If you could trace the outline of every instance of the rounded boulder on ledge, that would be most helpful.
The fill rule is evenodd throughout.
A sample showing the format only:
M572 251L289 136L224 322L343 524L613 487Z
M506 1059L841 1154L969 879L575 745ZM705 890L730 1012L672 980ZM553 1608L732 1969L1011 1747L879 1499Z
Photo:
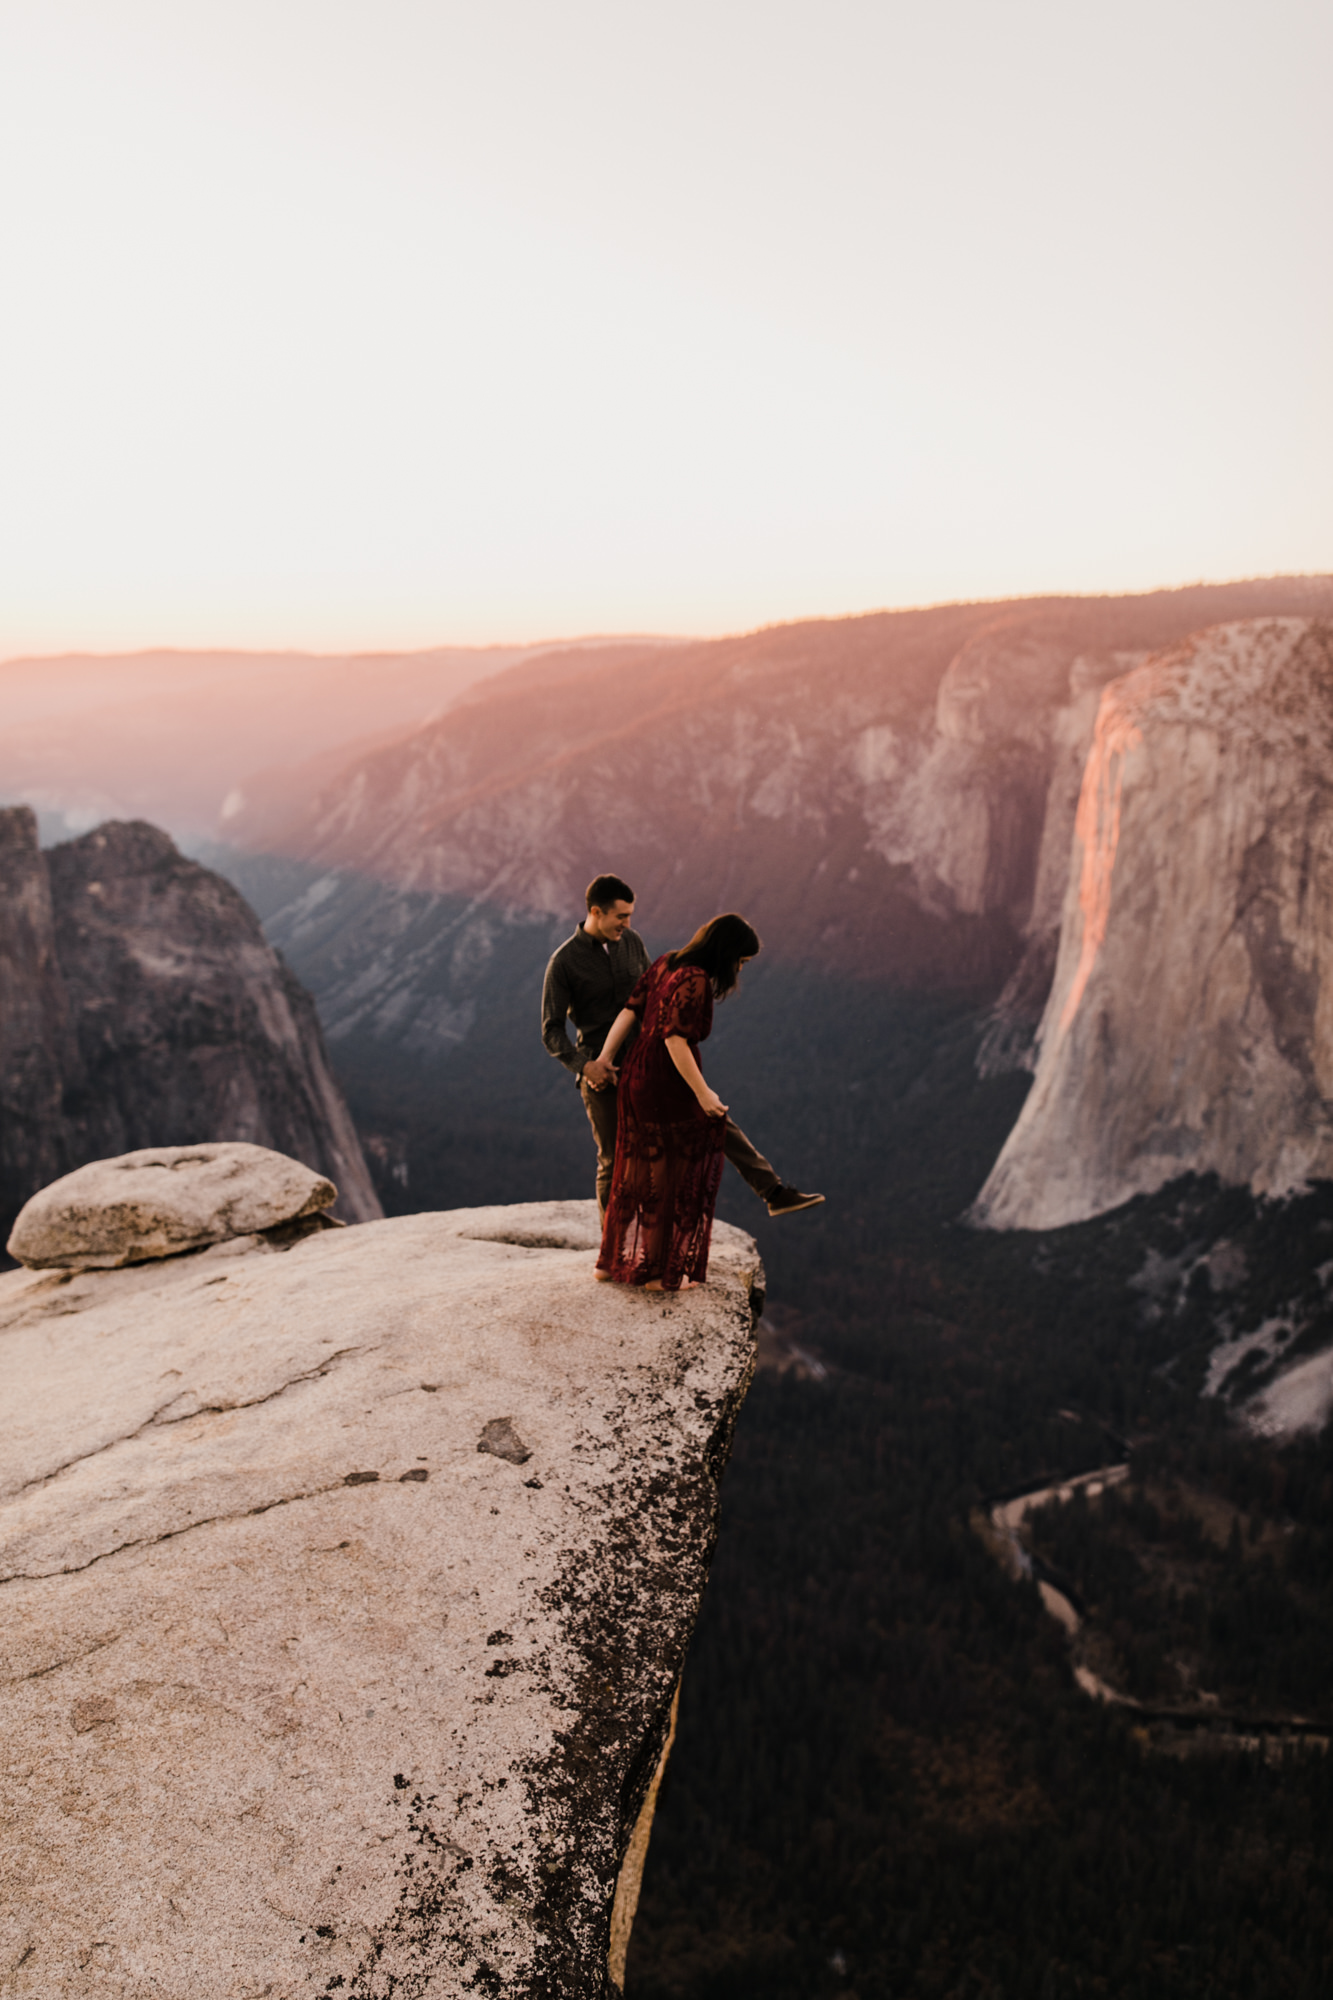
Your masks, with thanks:
M40 1190L21 1210L7 1246L10 1255L28 1268L107 1269L178 1254L316 1215L337 1199L334 1183L283 1153L245 1142L219 1142L187 1146L147 1148L87 1164Z

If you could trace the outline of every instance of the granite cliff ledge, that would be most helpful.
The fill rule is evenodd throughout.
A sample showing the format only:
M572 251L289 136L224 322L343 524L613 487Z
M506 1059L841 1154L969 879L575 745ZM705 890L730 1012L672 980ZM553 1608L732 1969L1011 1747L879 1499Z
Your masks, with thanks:
M0 1727L5 1747L0 1992L20 2000L377 2000L386 1995L604 1996L615 1991L608 1962L618 1878L658 1762L714 1542L720 1476L752 1367L760 1266L751 1240L719 1225L709 1286L676 1299L593 1284L594 1205L569 1202L412 1216L308 1236L283 1251L254 1236L123 1270L13 1272L0 1279ZM623 1893L615 1918L621 1959L630 1909Z

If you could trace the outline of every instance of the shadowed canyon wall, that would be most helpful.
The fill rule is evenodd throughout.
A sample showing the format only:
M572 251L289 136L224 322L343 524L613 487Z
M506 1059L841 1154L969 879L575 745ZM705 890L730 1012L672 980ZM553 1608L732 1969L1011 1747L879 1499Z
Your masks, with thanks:
M349 1114L330 1073L312 1000L264 937L251 911L230 883L180 854L167 834L145 824L113 824L42 854L32 812L20 807L0 812L0 864L6 890L0 932L0 1089L5 1093L0 1192L4 1234L24 1199L52 1178L84 1162L148 1146L234 1138L274 1147L328 1175L340 1189L338 1213L346 1220L366 1220L381 1213Z

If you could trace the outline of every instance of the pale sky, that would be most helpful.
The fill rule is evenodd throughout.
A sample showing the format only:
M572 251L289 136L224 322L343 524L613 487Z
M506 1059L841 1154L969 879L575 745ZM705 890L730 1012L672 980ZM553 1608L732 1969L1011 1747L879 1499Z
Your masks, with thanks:
M1333 567L1333 10L1326 0L999 0L393 0L0 0L0 653L172 644L391 648L621 630L708 633L795 617L968 597L1140 587Z

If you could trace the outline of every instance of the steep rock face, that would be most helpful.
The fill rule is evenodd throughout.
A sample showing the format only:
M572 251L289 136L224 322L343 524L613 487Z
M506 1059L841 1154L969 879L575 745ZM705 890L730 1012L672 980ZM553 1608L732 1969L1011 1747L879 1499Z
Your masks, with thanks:
M1151 659L1104 691L1082 788L1054 982L1042 1026L1033 1092L974 1209L988 1226L1048 1228L1094 1215L1190 1171L1277 1196L1333 1171L1333 630L1311 620L1279 619L1219 627Z
M236 819L236 838L258 858L236 872L295 864L294 892L266 902L270 929L315 989L331 1034L371 1037L420 1054L463 1037L487 990L487 960L504 960L515 927L543 925L547 944L579 915L586 879L612 865L636 887L642 923L667 944L721 907L745 910L775 957L912 987L995 999L1010 979L1019 981L996 1066L1021 1062L1049 985L1079 757L1100 685L1149 648L1179 637L1217 608L1262 609L1321 590L1333 610L1333 585L1305 580L1123 599L961 606L784 627L730 640L601 656L576 651L501 675L429 728L350 765L317 795Z
M122 2000L131 1993L229 2000L240 1994L604 1996L616 1881L661 1750L716 1531L718 1484L753 1361L757 1259L750 1239L720 1226L707 1288L672 1299L592 1283L596 1214L591 1202L415 1216L306 1238L281 1255L253 1237L154 1264L79 1274L16 1272L0 1279L0 1680L6 1875L0 1958L14 2000Z
M313 1002L264 937L253 914L229 882L181 856L168 836L142 823L112 824L41 855L31 813L8 814L10 868L22 875L22 889L0 919L15 997L6 1032L12 1041L5 1086L39 1107L23 1129L4 1185L6 1234L18 1206L56 1172L139 1148L226 1139L249 1141L298 1158L337 1183L341 1217L358 1221L381 1214L354 1130L330 1073Z
M11 1189L28 1193L59 1175L67 1164L62 1125L63 1084L76 1059L66 996L56 959L49 879L39 847L35 817L27 808L0 809L0 1230L7 1234L16 1204L7 1207L4 1197Z
M1068 667L1068 699L1052 716L1050 768L1030 907L1024 924L1024 950L997 1001L977 1059L983 1077L1035 1067L1035 1039L1053 979L1079 799L1085 767L1092 744L1102 688L1140 663L1144 653L1123 650L1077 655Z

